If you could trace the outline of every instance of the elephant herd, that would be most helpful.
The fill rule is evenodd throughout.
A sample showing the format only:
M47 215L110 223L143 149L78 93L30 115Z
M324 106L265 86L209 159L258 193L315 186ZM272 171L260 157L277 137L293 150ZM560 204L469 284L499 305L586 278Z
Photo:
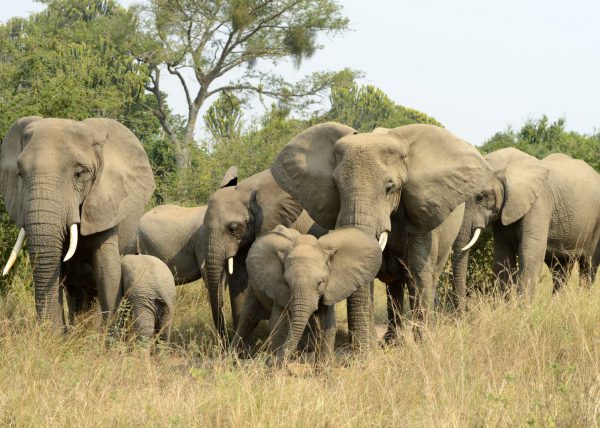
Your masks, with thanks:
M373 343L372 288L375 277L386 283L388 300L388 341L393 341L401 324L405 288L409 292L412 318L426 322L434 306L436 285L448 257L452 254L455 305L459 311L465 310L468 252L484 228L492 226L494 242L494 269L501 291L514 283L521 294L531 295L544 262L551 268L555 291L561 286L574 263L579 263L581 283L592 284L600 261L600 175L587 164L558 153L540 160L511 147L482 156L476 148L438 126L417 124L360 133L345 125L331 122L312 126L292 139L279 153L270 168L238 182L236 167L229 168L206 206L191 208L163 205L142 213L154 189L153 174L142 146L130 130L112 119L67 120L25 117L12 124L0 147L0 190L8 213L21 231L3 273L8 273L26 237L33 274L36 314L59 330L65 327L62 297L66 298L70 324L96 300L107 320L114 314L124 295L130 300L135 330L142 336L158 335L168 341L175 300L175 286L203 278L207 287L214 324L223 343L229 343L223 310L224 290L228 285L234 331L232 346L237 349L250 342L255 325L264 318L270 323L270 351L279 363L295 350L308 324L314 337L319 362L332 356L336 328L334 304L347 300L349 337L355 349L367 349Z

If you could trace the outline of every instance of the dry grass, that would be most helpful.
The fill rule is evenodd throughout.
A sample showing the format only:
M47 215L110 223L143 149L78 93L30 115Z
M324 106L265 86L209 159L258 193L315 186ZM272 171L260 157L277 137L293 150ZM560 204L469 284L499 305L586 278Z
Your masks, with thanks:
M67 336L52 335L35 321L29 286L17 277L0 303L0 426L184 426L199 425L222 426L539 426L598 426L600 422L600 291L598 285L586 291L571 283L560 295L551 298L549 281L545 278L539 298L530 303L472 298L469 313L462 317L441 315L418 344L406 333L401 347L373 351L364 361L352 361L347 367L337 363L319 375L307 370L302 376L267 369L262 358L236 365L231 357L221 355L212 342L210 317L202 284L179 287L174 346L150 355L143 346L132 342L113 342L94 327L94 318ZM383 317L382 291L377 296L379 319Z

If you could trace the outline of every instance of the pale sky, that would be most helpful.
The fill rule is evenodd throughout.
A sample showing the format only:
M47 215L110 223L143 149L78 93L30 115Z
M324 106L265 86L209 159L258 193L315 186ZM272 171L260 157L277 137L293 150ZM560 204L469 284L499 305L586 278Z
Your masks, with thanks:
M312 71L341 69L348 67L363 71L365 76L361 83L370 83L380 88L398 104L417 109L435 117L455 134L476 145L510 125L518 129L525 120L547 114L551 120L566 116L568 129L588 134L600 128L600 3L596 0L572 0L568 2L551 0L410 0L341 0L345 15L350 18L352 30L336 38L323 38L324 49L296 69L291 65L278 67L287 79L294 81ZM0 0L0 23L13 16L25 16L44 7L31 0ZM173 82L167 89L171 106L178 114L185 111L183 96ZM126 6L140 1L120 0Z

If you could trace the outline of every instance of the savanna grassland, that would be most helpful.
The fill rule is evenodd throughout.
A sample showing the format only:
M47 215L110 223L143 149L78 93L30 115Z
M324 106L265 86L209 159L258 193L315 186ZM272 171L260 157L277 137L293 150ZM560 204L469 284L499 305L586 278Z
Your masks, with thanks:
M366 359L340 360L319 374L297 363L291 372L266 368L264 357L238 362L230 355L223 356L214 344L207 298L201 282L179 287L172 346L149 353L144 345L131 340L115 341L100 331L96 314L82 320L68 336L53 336L35 320L31 283L15 275L0 303L0 426L353 426L598 426L600 422L600 292L598 283L590 290L581 289L574 280L557 296L550 296L550 280L544 277L536 300L526 303L514 298L509 302L488 296L474 296L470 301L470 310L463 316L440 314L418 343L406 332L401 346L373 351ZM376 299L376 320L384 322L385 297L382 284L378 284ZM346 315L339 310L340 326Z

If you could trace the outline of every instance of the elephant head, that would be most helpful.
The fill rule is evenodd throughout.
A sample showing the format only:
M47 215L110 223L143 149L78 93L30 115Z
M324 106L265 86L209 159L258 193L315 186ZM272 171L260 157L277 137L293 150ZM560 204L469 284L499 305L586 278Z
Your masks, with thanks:
M271 232L258 239L250 249L246 262L251 286L283 308L287 307L290 315L290 328L285 348L294 350L311 314L317 310L319 301L326 305L333 305L354 293L358 287L373 280L377 273L381 264L382 254L377 241L370 235L359 229L351 227L339 228L317 239L310 235L303 235L296 231L280 225Z
M461 236L472 236L471 240L461 250L466 251L474 245L482 230L491 222L500 221L503 226L509 225L519 220L528 212L546 185L549 169L538 159L515 148L504 148L488 154L485 158L493 172L483 189L466 202L465 213L465 219Z
M246 275L245 268L245 253L256 237L271 230L278 224L290 226L302 211L301 206L279 187L268 170L256 174L238 183L234 179L215 192L209 200L204 220L204 226L207 238L205 242L205 279L208 289L213 319L221 338L226 338L224 319L222 311L223 301L223 281L226 264L230 282L230 292L232 279L245 284ZM237 322L234 314L234 327Z
M57 297L62 258L66 249L65 242L69 231L70 239L65 261L75 253L78 236L87 236L113 228L133 211L142 210L154 189L153 175L146 155L138 139L125 127L116 121L107 119L89 119L80 122L62 119L43 119L39 117L26 117L16 121L10 128L0 147L0 188L8 212L15 223L22 228L22 234L27 236L35 290L36 311L40 317L49 319L56 325L62 325L62 310Z
M351 225L361 228L378 237L383 247L391 225L390 214L399 209L404 210L407 227L421 231L429 231L439 225L456 207L475 194L480 184L489 173L489 169L483 158L474 147L458 138L443 128L431 125L414 124L392 129L377 128L373 133L359 133L347 126L331 122L314 126L301 133L282 149L271 168L273 175L282 188L299 201L317 223L328 228Z

